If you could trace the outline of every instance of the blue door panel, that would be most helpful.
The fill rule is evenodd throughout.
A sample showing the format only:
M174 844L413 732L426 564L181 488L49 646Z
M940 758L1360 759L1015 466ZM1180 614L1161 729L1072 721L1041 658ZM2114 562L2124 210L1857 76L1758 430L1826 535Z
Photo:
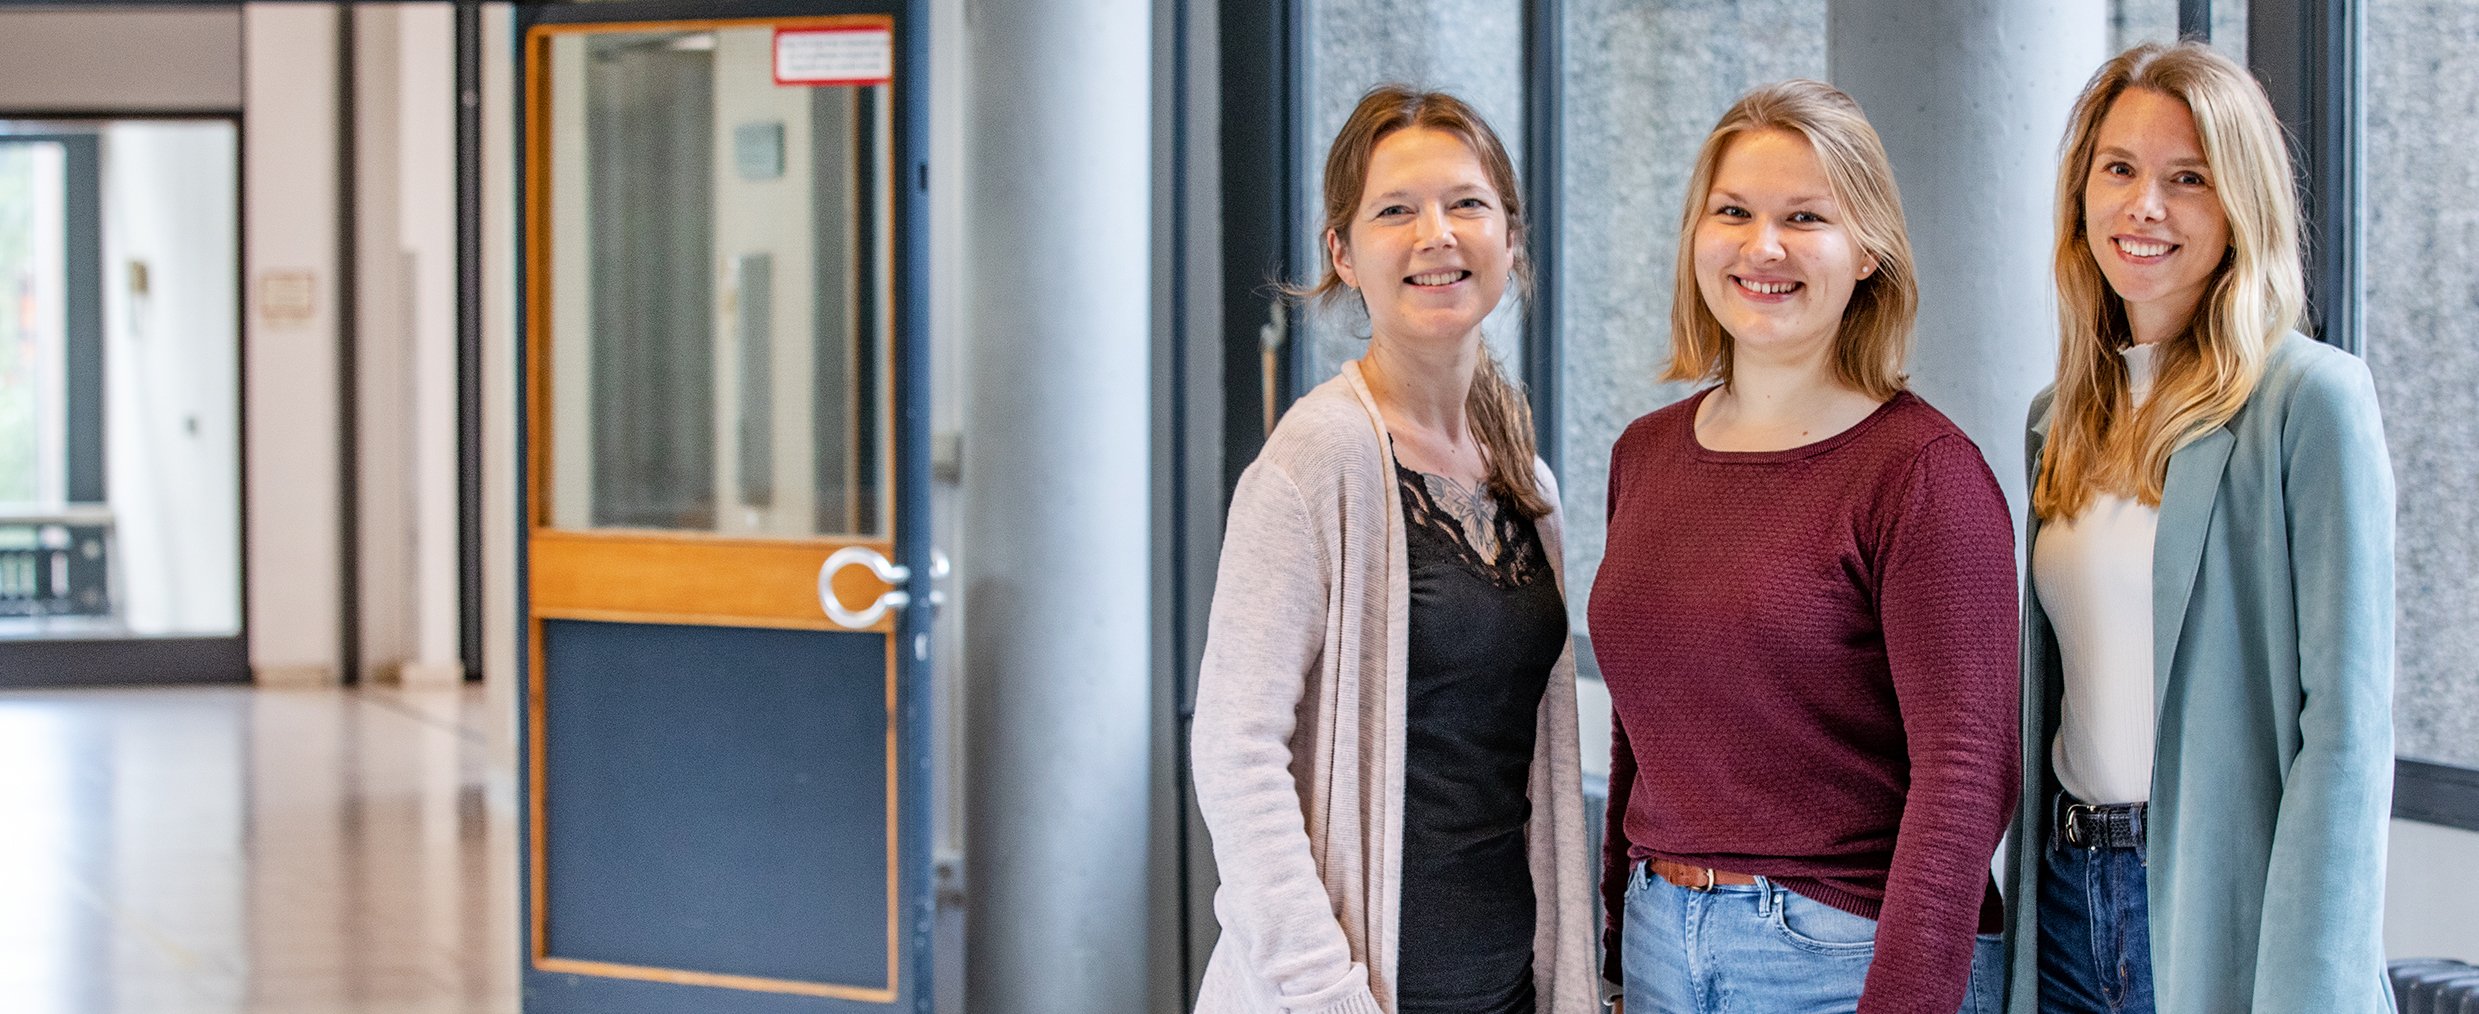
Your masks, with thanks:
M885 634L547 620L543 622L547 949L552 958L878 989L890 988L889 953L894 936L888 810L890 785L887 641ZM746 1008L820 1010L813 998L806 1006Z

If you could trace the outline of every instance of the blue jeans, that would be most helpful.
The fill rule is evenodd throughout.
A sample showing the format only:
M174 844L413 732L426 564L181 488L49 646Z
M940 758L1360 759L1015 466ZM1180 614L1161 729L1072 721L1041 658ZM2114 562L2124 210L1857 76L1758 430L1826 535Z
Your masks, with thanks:
M1822 904L1761 878L1755 885L1717 887L1708 892L1679 887L1648 874L1641 862L1632 871L1626 893L1622 942L1627 1014L1844 1014L1855 1010L1873 954L1875 921ZM1960 1014L1996 1014L2003 1009L2003 953L1998 934L1984 934L1975 940L1970 979Z
M2146 853L2142 847L2089 849L2068 844L2052 828L2045 854L2037 901L2039 997L2042 1014L2151 1014L2154 1006L2148 932Z

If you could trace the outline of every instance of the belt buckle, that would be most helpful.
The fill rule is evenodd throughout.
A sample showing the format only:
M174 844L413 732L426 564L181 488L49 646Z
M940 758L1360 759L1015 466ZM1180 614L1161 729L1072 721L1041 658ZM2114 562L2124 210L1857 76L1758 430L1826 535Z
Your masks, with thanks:
M1710 867L1700 868L1704 876L1704 884L1700 887L1690 885L1688 889L1698 891L1702 893L1711 893L1716 887L1716 871Z
M2097 849L2099 845L2098 841L2086 841L2082 830L2085 826L2078 818L2090 819L2099 817L2098 808L2085 804L2071 802L2066 804L2061 829L2064 837L2069 844L2088 849Z

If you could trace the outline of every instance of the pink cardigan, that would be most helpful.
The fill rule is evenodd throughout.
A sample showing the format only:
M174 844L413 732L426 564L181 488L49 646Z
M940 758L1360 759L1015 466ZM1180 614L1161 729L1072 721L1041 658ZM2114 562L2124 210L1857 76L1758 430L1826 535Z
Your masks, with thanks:
M1291 407L1240 481L1230 510L1198 690L1192 747L1195 783L1222 881L1214 905L1223 930L1206 970L1196 1014L1377 1014L1394 1010L1403 797L1408 589L1403 529L1384 424L1354 362ZM1549 1014L1590 1014L1598 1009L1590 890L1597 874L1585 840L1572 648L1554 668L1541 704L1530 788L1533 810L1528 837L1538 909L1534 964L1540 1009ZM1563 581L1559 515L1554 511L1536 523L1549 559ZM1555 479L1536 461L1537 476L1555 506Z

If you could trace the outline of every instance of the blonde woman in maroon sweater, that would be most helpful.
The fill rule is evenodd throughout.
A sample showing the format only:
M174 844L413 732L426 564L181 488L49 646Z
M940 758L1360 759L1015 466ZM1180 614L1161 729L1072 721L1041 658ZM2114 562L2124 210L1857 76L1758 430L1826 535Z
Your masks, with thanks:
M1810 80L1755 88L1727 112L1700 151L1680 229L1669 378L1716 383L1631 425L1612 450L1607 547L1588 607L1594 645L1613 703L1613 753L1605 860L1605 979L1634 1013L1995 1012L2002 998L2001 911L1988 866L2015 802L2018 627L2010 512L1979 451L1959 429L1902 385L1917 296L1898 194L1880 140L1847 94Z

